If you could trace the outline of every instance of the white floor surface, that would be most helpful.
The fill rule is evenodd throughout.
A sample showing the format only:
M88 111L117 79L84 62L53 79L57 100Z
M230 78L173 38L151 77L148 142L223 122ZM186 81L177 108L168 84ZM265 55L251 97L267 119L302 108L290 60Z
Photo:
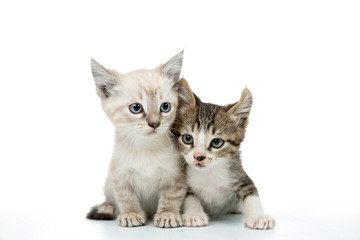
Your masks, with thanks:
M150 220L146 226L133 228L126 228L118 226L116 221L99 221L89 220L85 218L83 213L73 211L73 208L68 211L59 212L52 214L37 214L24 212L16 214L1 214L0 225L0 240L48 240L65 239L69 240L76 239L92 240L133 239L243 239L328 239L342 239L353 240L360 239L360 219L359 214L347 214L332 216L330 211L328 214L310 214L305 211L294 212L278 211L271 213L278 220L275 229L266 231L246 229L243 225L243 215L227 215L212 221L209 226L200 228L189 228L185 227L173 229L162 229L154 227Z

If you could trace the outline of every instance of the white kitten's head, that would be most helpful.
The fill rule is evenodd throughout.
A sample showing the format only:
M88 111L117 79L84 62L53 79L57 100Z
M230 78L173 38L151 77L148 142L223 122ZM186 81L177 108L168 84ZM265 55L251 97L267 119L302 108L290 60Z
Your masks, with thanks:
M96 86L96 91L102 102L103 109L114 125L117 131L134 136L148 137L157 136L168 131L176 116L176 111L178 104L178 94L177 89L182 65L183 51L175 56L168 62L153 69L142 69L123 74L113 70L106 69L94 60L91 60L91 67Z

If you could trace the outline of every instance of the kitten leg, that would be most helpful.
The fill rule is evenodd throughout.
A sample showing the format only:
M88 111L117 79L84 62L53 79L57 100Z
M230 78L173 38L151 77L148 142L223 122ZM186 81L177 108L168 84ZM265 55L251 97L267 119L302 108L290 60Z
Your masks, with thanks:
M186 186L184 180L175 182L177 183L173 186L169 185L163 187L161 191L159 200L157 213L154 216L153 220L156 227L168 228L171 227L178 227L182 226L182 222L180 213L180 209L184 198L186 193Z
M238 210L244 214L245 218L245 226L252 229L272 229L275 225L275 221L272 217L265 215L263 209L258 193L257 189L255 185L248 175L243 171L240 176L239 180L236 186L237 191L236 191L239 201L238 206Z
M115 197L120 210L120 214L118 215L117 220L120 226L127 227L134 227L144 225L146 222L146 216L145 212L141 208L140 203L135 191L133 190L131 186L125 183L119 185L115 179L114 183Z
M209 219L206 213L204 212L203 207L198 199L193 194L189 194L184 200L183 206L183 210L184 212L182 216L182 221L184 226L192 227L196 227L207 226L209 221Z
M271 217L267 215L264 214L263 208L260 199L258 195L249 195L251 196L247 196L244 200L239 202L239 206L243 213L244 213L245 219L245 226L249 228L256 229L272 229L275 225L275 220Z

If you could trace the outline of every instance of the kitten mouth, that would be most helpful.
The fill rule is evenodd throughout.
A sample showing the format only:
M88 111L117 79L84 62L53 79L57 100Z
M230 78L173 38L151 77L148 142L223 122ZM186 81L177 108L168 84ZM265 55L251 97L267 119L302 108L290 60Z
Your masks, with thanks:
M160 132L156 129L154 129L152 130L145 135L152 136L157 134Z
M195 167L204 168L205 166L203 163L199 162L194 164Z
M155 130L153 130L146 135L154 135L158 132Z

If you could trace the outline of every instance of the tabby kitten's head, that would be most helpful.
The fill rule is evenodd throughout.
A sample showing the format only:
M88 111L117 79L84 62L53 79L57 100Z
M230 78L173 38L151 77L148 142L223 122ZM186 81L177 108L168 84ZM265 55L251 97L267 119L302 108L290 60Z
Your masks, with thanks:
M107 69L102 66L93 59L91 61L91 67L96 87L96 91L101 100L103 110L114 124L117 131L125 136L140 137L153 137L168 132L168 131L176 116L176 111L178 104L178 94L177 89L182 65L183 55L183 51L175 56L168 62L153 69L142 69L123 74L116 71Z
M187 163L199 170L203 170L230 159L235 156L238 152L239 147L245 136L245 129L248 123L248 119L252 104L252 94L246 87L243 91L240 100L236 103L225 106L221 106L208 103L202 103L200 99L192 92L186 80L181 79L179 84L180 102L177 118L174 125L174 129L178 135L178 144L180 152L184 157Z

